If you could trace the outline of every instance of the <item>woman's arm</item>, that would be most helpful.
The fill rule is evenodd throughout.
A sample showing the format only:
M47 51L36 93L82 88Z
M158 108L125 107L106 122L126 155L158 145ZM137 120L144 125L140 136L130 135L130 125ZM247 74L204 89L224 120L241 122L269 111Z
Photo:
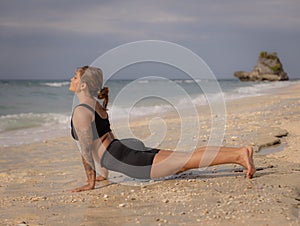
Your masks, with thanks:
M87 180L88 184L72 190L72 192L77 192L94 189L95 186L96 174L93 156L92 154L93 152L93 136L92 132L91 125L92 118L89 112L83 111L86 109L79 109L79 106L78 109L75 109L73 117L73 122L76 132L77 133L81 151L83 165L87 176Z
M95 161L94 160L95 164L96 162L95 169L98 168L99 168L100 172L99 171L100 175L96 177L96 181L102 181L107 179L108 177L108 170L105 168L101 166L101 157L99 156L103 156L99 153L102 152L99 150L105 146L101 145L100 146L97 150L96 147L93 152L93 158ZM101 143L102 145L102 140Z

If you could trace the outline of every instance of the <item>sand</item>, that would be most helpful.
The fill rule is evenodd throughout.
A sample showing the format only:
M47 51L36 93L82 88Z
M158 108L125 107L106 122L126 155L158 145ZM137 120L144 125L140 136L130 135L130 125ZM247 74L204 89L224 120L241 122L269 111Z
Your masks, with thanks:
M153 180L141 183L137 182L115 183L114 179L97 183L95 190L78 193L70 193L71 189L81 185L85 182L85 176L79 152L75 143L70 137L62 137L31 144L1 148L0 189L0 225L7 225L300 225L300 150L299 146L300 126L300 85L295 85L284 89L278 90L275 94L234 100L227 104L226 127L223 145L237 147L247 145L253 145L256 152L254 156L257 172L252 180L245 178L241 167L233 164L188 171L180 175L163 180ZM165 140L160 144L161 148L175 148L179 135L180 121L173 115L168 115L164 117L169 126ZM201 121L201 134L196 137L191 134L191 139L198 140L198 145L206 145L209 140L210 124L208 110L203 107L200 111L199 117ZM146 118L130 122L134 133L142 138L149 135ZM271 146L273 149L259 151L260 147Z

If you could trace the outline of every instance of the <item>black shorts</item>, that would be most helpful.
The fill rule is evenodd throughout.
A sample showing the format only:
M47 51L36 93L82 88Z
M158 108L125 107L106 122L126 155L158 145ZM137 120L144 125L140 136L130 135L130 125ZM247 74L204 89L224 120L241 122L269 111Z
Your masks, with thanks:
M150 174L153 161L154 157L159 151L159 149L148 148L144 146L144 145L141 141L134 139L128 139L122 140L114 139L107 148L102 157L101 162L101 166L109 170L110 170L122 173L130 177L140 179L150 179Z

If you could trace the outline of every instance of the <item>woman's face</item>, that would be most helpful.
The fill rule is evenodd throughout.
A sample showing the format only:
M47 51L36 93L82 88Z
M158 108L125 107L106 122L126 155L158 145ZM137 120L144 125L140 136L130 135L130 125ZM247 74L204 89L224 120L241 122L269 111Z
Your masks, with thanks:
M74 73L76 74L71 78L70 83L70 85L69 90L73 92L76 92L78 89L80 82L80 74L78 70Z

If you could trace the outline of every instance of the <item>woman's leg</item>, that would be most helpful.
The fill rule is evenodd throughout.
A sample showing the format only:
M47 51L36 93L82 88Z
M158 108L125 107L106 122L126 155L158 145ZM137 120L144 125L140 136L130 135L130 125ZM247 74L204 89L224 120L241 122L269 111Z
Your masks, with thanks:
M242 166L246 169L246 174L248 178L252 178L256 170L253 161L253 151L251 147L247 148L245 147L239 148L217 147L200 147L191 153L183 152L177 152L166 150L162 150L154 156L153 164L151 170L151 178L157 178L172 175L183 172L187 170L192 169L210 166L224 164L238 164Z

